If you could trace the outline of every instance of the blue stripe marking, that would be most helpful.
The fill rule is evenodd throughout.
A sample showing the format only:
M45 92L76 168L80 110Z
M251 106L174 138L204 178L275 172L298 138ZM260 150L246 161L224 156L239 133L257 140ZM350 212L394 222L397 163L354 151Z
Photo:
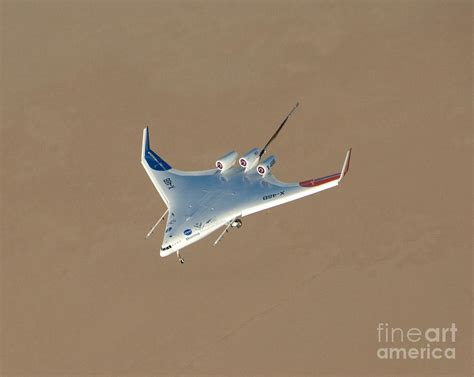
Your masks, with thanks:
M163 171L170 170L172 167L154 152L150 149L149 142L149 132L147 127L146 130L145 147L144 156L149 166L153 169L159 171Z
M340 175L340 173L337 173L333 174L323 177L315 179L312 180L316 182L319 181L324 180L330 178L336 177L336 176Z

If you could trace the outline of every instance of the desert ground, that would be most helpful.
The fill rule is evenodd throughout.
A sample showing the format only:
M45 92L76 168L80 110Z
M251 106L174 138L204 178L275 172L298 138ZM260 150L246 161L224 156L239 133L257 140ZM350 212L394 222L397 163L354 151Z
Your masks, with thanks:
M472 1L343 1L251 2L13 1L1 1L1 337L0 370L2 376L471 376L472 362ZM338 188L244 218L242 228L231 232L217 247L213 247L214 235L183 250L186 263L180 266L175 257L159 258L163 224L148 241L143 237L166 208L140 164L142 128L149 126L153 150L179 170L212 169L217 158L232 149L241 153L264 144L297 100L301 105L270 149L279 158L273 172L280 180L293 182L339 172L346 148L353 147L350 173ZM382 360L377 357L377 327L380 322L405 329L457 325L455 360Z

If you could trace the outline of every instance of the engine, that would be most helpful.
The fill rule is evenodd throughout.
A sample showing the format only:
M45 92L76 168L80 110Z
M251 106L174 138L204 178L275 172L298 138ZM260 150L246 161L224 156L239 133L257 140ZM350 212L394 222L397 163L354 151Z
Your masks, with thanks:
M238 157L238 153L234 151L231 151L216 161L216 167L222 172L232 167L235 163Z
M260 149L256 148L254 148L242 156L239 160L239 162L240 166L244 168L246 172L247 171L253 168L258 162L260 151Z
M273 155L272 155L266 159L260 164L257 167L257 172L263 177L265 177L270 171L272 167L276 162L276 157Z

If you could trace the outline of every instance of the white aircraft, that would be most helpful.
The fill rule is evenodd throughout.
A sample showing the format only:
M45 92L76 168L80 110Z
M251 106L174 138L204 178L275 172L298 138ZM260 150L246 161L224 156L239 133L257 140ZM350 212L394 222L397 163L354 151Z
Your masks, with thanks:
M319 178L302 181L298 183L284 183L276 179L270 171L277 160L273 155L263 160L262 159L270 143L274 140L298 105L297 103L267 143L262 149L254 148L239 158L238 152L231 151L216 161L216 168L204 171L181 171L174 169L150 148L148 127L144 129L141 156L141 163L167 207L165 212L147 234L146 239L152 234L159 223L168 215L160 256L164 257L176 252L179 262L185 263L179 252L183 248L207 236L221 227L225 227L214 243L215 246L231 228L240 228L242 224L241 218L248 215L307 196L337 186L348 171L351 154L351 148L347 152L341 172ZM239 165L234 166L238 159Z

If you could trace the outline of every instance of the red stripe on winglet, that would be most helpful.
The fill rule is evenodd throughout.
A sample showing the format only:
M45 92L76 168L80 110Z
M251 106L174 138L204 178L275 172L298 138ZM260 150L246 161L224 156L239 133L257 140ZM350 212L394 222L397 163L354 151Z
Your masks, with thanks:
M332 181L337 180L340 178L340 173L337 173L332 175L320 178L303 181L299 182L299 185L303 187L313 187L321 185Z

